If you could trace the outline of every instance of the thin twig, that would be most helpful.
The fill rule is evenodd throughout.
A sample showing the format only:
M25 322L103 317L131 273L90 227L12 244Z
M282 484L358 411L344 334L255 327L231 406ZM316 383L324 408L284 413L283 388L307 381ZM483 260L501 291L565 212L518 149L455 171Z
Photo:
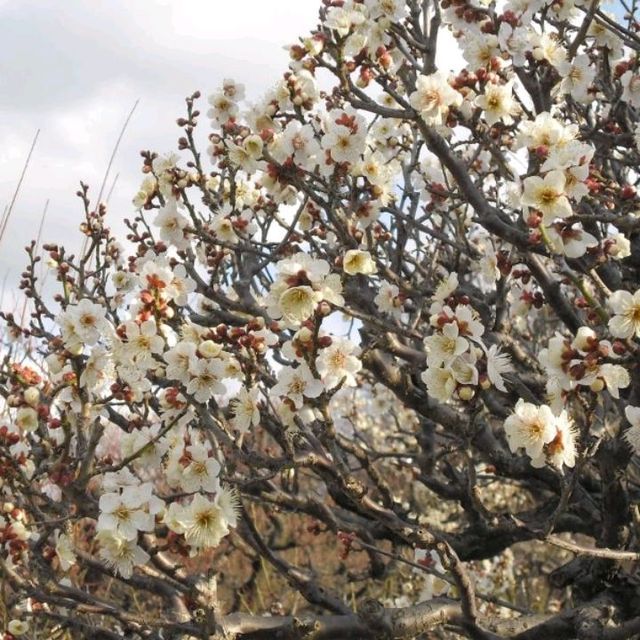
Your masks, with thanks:
M21 174L9 206L6 208L0 221L0 243L1 243L9 220L27 170L40 133L40 129L38 129L35 135L27 157L23 166Z
M119 134L111 154L96 201L96 207L100 202L115 158L120 145L130 121L139 103L139 99L137 99L125 120ZM80 256L84 257L89 240L89 236L85 236Z

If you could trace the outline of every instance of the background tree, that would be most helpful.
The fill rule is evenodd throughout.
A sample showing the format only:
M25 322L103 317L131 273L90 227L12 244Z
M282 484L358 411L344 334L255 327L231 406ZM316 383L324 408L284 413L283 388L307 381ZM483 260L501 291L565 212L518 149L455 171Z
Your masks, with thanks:
M5 407L0 450L3 507L1 528L5 637L314 639L363 638L584 639L623 640L640 634L637 453L640 449L640 261L637 180L640 79L635 2L619 22L593 1L473 3L462 0L326 0L316 30L290 47L291 67L263 102L244 108L244 87L231 79L209 98L211 129L201 123L199 92L187 98L177 156L142 152L144 175L124 248L106 226L106 208L82 185L84 252L76 257L57 245L44 245L48 267L57 277L59 292L47 297L39 285L35 242L21 284L33 310L26 326L4 313L7 340L0 376ZM448 73L449 61L437 48L443 34L452 34L467 65L458 73ZM204 157L199 137L205 128L210 143Z

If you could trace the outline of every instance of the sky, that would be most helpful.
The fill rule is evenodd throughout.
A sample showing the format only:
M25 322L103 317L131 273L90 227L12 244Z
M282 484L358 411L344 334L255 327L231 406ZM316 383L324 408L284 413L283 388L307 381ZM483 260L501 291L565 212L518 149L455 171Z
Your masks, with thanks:
M249 101L259 99L287 68L288 54L284 47L317 26L318 0L94 0L0 0L0 213L11 200L37 129L41 131L0 248L0 283L7 282L2 308L12 308L15 286L26 262L24 247L37 233L45 203L49 200L42 240L59 242L76 250L81 244L77 230L82 218L82 204L75 194L81 180L90 185L90 195L97 196L117 137L135 102L139 100L112 167L107 193L118 175L109 203L109 217L122 229L122 220L135 214L131 201L142 179L140 150L148 148L163 154L175 150L180 131L174 120L184 114L184 97L199 89L205 97L221 86L223 78L233 78L245 84ZM200 126L207 129L209 121L203 116Z

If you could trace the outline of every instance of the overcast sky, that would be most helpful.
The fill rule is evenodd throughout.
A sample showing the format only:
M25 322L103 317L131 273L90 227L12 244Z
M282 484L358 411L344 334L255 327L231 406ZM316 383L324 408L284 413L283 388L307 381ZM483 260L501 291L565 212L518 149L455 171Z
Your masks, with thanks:
M217 89L223 78L232 77L246 84L248 98L258 100L286 69L289 57L283 46L316 27L318 0L61 0L0 0L0 213L10 201L36 130L41 131L27 174L0 249L0 284L8 273L9 290L2 307L12 307L11 284L15 284L25 263L24 246L35 236L46 200L50 199L43 239L78 247L77 229L81 219L81 205L75 194L80 180L89 184L96 197L117 136L136 99L140 100L112 168L111 177L119 176L109 206L111 218L133 217L131 201L141 180L139 150L148 148L162 153L175 150L179 131L174 119L184 114L183 98L198 88L205 96Z

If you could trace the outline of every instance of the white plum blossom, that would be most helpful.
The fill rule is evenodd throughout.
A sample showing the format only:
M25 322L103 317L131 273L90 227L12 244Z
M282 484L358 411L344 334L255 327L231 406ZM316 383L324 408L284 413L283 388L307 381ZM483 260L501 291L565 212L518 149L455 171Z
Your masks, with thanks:
M380 152L375 152L371 154L366 154L362 162L357 167L358 173L366 178L373 185L383 187L393 175L393 165L388 162Z
M615 357L611 344L605 340L599 340L597 334L590 327L580 327L573 341L557 334L549 340L548 348L540 350L539 360L547 375L547 392L552 406L557 414L564 407L563 396L580 386L589 388L593 393L599 393L605 389L615 398L619 398L619 390L630 385L630 375L624 366L611 362L603 361L604 357Z
M100 515L97 526L97 530L107 530L117 532L125 539L136 539L139 531L152 531L154 527L154 516L161 508L157 498L152 495L152 487L149 483L138 486L129 486L124 488L121 493L115 492L102 494L99 501Z
M185 228L189 223L188 219L178 211L177 202L174 198L169 198L166 203L158 212L154 220L154 225L160 228L160 238L170 245L180 249L184 249L189 245L189 241L185 236Z
M281 135L276 138L270 149L271 153L278 162L284 163L287 158L292 157L295 163L300 165L306 169L310 170L321 161L322 150L313 129L310 125L304 125L296 120L289 122Z
M216 500L224 519L229 527L233 528L237 527L238 517L241 512L241 504L237 490L226 486L220 489L216 495Z
M631 255L631 243L624 235L619 233L617 234L613 234L608 236L605 242L606 252L614 259L621 260Z
M280 296L278 302L283 317L289 324L300 324L314 314L317 305L322 301L321 292L315 291L312 287L305 285L301 285L285 289Z
M574 467L576 456L575 429L566 412L562 411L556 416L548 405L535 405L520 399L517 403L513 413L505 420L504 427L510 449L515 453L519 448L524 448L526 453L531 459L532 466L540 468L548 463L561 469L563 465Z
M614 60L623 56L622 42L619 36L611 29L607 27L607 25L594 19L590 24L587 33L588 36L594 39L596 45L602 47L606 47L610 50L610 54ZM615 23L616 16L608 12L604 14Z
M229 78L224 78L222 84L222 93L226 96L236 101L240 101L244 100L245 96L245 85L236 81L235 79Z
M137 470L141 471L160 468L162 462L162 458L168 448L168 444L165 438L160 438L160 424L156 424L136 429L129 433L122 434L120 437L121 453L124 458L133 457L132 464Z
M575 139L578 133L577 126L573 125L565 125L556 118L550 112L542 112L537 115L534 120L524 120L520 123L518 140L520 145L533 149L545 147L551 150L556 147L560 147Z
M374 298L374 302L381 313L389 315L397 319L401 319L403 303L398 286L383 280L380 284L378 292Z
M615 337L624 339L636 337L640 337L640 289L633 294L625 290L617 290L609 297L609 305L614 315L609 321L608 325L612 335Z
M57 530L54 535L55 545L55 552L63 572L67 572L77 562L76 555L73 549L73 545L70 536Z
M218 499L211 500L200 494L196 494L190 504L182 510L181 514L177 518L184 533L186 542L197 552L203 549L217 547L222 539L229 533L230 523L225 516L225 512Z
M192 366L196 361L196 345L191 342L181 341L163 354L163 358L167 364L165 372L167 378L186 384L190 379L191 376L190 371Z
M84 365L79 381L80 386L90 391L96 391L110 380L113 374L113 368L112 355L105 346L97 345L92 348L89 356Z
M347 251L344 256L343 263L343 269L347 274L352 275L358 274L369 275L375 274L377 270L376 264L371 255L368 251L352 249Z
M589 56L585 54L581 54L570 60L562 60L557 66L558 72L562 79L559 88L560 92L571 95L574 99L585 103L588 99L588 90L596 74L595 68L591 65Z
M527 177L524 181L524 191L522 197L522 203L538 210L543 214L543 221L548 223L557 218L565 218L572 215L572 209L565 192L566 179L564 173L559 171L551 171L543 178L536 176Z
M191 394L199 402L206 402L215 394L224 394L227 388L222 384L221 379L225 377L225 368L223 362L218 359L199 358L192 361L190 365L189 372L191 378L187 386L187 393Z
M174 278L173 270L166 259L148 252L137 266L139 283L143 289L160 290L164 290Z
M607 363L603 363L596 372L597 379L601 379L609 392L614 398L619 399L619 390L627 387L631 384L631 379L629 373L625 367L619 364ZM592 384L592 388L597 389L597 384Z
M318 304L323 301L338 305L343 305L341 278L337 273L331 274L329 265L326 261L315 259L304 253L300 252L278 263L278 277L271 287L265 302L269 315L274 318L281 318L292 327L296 327L313 315Z
M349 340L345 338L333 338L331 345L322 349L316 360L316 366L319 374L324 385L327 389L331 389L341 383L345 386L356 386L356 381L355 374L362 369L362 364L359 358L359 348Z
M561 470L563 465L572 468L575 466L576 457L577 453L576 448L576 433L575 428L568 416L566 411L562 411L556 418L555 423L556 433L554 437L550 442L546 443L543 454L537 458L532 459L531 464L535 467L541 467L547 462Z
M453 317L458 326L459 330L461 334L468 337L472 340L478 341L484 332L484 326L478 319L477 314L471 306L463 304L457 304L453 313ZM448 315L451 311L445 306L444 313ZM433 325L434 318L432 316L431 321Z
M580 351L586 352L592 349L597 343L597 333L592 328L585 326L581 326L578 330L571 344L572 347Z
M498 34L498 42L501 49L510 54L512 63L514 67L521 67L525 65L526 61L526 53L531 48L527 37L528 31L525 27L520 26L514 27L505 21L500 23Z
M112 569L126 579L131 577L135 566L145 565L149 561L150 557L147 552L138 545L135 539L128 539L118 532L110 529L102 529L97 532L96 538L100 546L99 554Z
M561 253L570 258L578 258L584 255L588 249L598 246L598 241L594 236L584 231L578 224L568 225L559 225L553 224L546 228L546 232L550 247L554 252Z
M399 21L405 17L407 12L407 8L404 0L365 0L365 4L369 11L369 17L372 19L376 19L382 17L386 18L395 22Z
M180 484L185 492L192 493L200 490L212 493L216 493L220 488L219 480L218 478L221 468L219 463L215 458L210 456L207 448L200 445L192 445L186 448L188 463L184 468L180 478Z
M25 635L30 630L30 626L27 620L12 619L8 623L7 630L12 637L19 637Z
M173 277L166 284L164 291L164 295L168 301L172 302L178 306L182 306L186 305L189 299L189 295L196 289L196 283L187 274L186 267L182 264L177 264L173 269Z
M410 96L410 104L420 115L428 125L442 125L451 107L459 107L462 103L462 95L451 87L446 77L441 71L428 75L420 75L416 82L416 90Z
M211 230L219 241L231 245L237 244L239 238L234 228L232 219L227 212L223 210L215 215L211 220L210 225Z
M209 97L209 103L211 107L207 113L208 117L218 124L225 124L228 120L237 116L239 112L238 106L234 100L234 98L223 91L213 94Z
M135 322L129 322L125 323L125 331L127 339L126 344L122 346L126 353L126 357L135 361L138 366L147 367L151 365L153 361L153 356L162 353L164 345L164 340L157 332L156 320L150 319L144 321L139 324Z
M454 378L458 384L472 387L478 385L479 373L476 366L476 360L475 355L471 352L467 352L454 358L450 365L450 369Z
M565 170L565 179L583 180L588 177L589 162L592 160L595 150L592 145L573 139L561 140L556 144L548 148L548 154L540 169L543 172L551 171L557 169ZM565 185L565 192L569 193L569 189L574 185ZM581 176L575 171L578 167L584 172ZM571 175L567 172L572 169Z
M602 542L608 498L599 485L601 454L615 447L607 468L635 500L640 450L638 236L640 225L640 69L633 35L638 16L610 19L590 0L448 0L437 4L405 0L315 0L322 6L312 30L287 46L288 66L254 103L246 104L244 86L226 78L207 99L194 92L177 120L179 154L144 151L130 218L82 184L81 242L33 242L19 285L23 298L11 313L13 287L6 289L0 373L0 545L11 592L2 618L6 637L28 637L74 626L107 636L215 633L225 620L215 605L242 597L267 609L277 600L295 609L295 597L270 591L264 604L251 577L265 560L287 563L288 586L306 595L316 578L337 588L340 603L363 546L362 530L395 535L398 558L413 545L420 575L405 581L372 572L360 587L407 621L406 635L426 633L410 608L421 600L443 596L454 615L462 595L451 572L464 569L483 592L511 602L515 592L513 542L540 533L559 501L566 512L556 524L573 544L585 532ZM634 563L619 563L621 580L595 582L593 602L635 587L621 574ZM570 586L549 603L550 627L570 618ZM275 610L263 635L286 635L294 611ZM309 557L315 535L320 549L337 534L340 562ZM426 635L469 630L469 615L456 615ZM463 536L473 548L456 568L446 544ZM497 607L478 597L478 619L492 629ZM605 624L624 630L635 613L628 606ZM510 512L519 536L498 535ZM621 538L605 555L639 545ZM531 543L518 550L526 577ZM148 584L156 596L136 598ZM177 604L177 617L161 607Z
M438 368L432 367L421 373L421 378L426 386L428 395L441 402L446 402L451 399L457 386L457 382L455 377L451 368L445 367Z
M542 33L537 38L537 43L533 51L533 57L537 60L546 60L553 66L557 68L560 64L566 60L566 51L554 34Z
M247 173L252 173L256 171L260 165L258 161L261 158L264 144L259 135L252 134L247 136L243 139L241 144L228 143L228 155L231 162Z
M487 84L483 94L479 95L475 100L475 105L482 109L486 123L491 126L500 121L506 124L511 124L513 120L512 116L516 107L516 103L513 97L513 80L503 85L495 84Z
M314 377L309 367L306 363L302 363L297 368L287 367L283 368L279 373L277 384L272 387L270 392L272 396L281 396L287 398L292 401L296 408L300 408L304 405L305 398L317 398L324 390L324 386L321 381Z
M440 333L436 333L424 339L424 344L427 355L427 363L429 367L437 367L443 365L448 365L458 356L469 350L469 343L465 338L461 336L458 324L455 322L449 322L443 326Z
M486 354L486 358L487 376L490 382L499 390L503 392L507 391L504 383L503 374L508 373L513 371L513 367L509 356L505 353L501 352L497 345L491 345Z
M452 272L443 279L437 287L432 297L433 302L430 308L429 313L433 316L442 311L446 300L458 288L459 282L457 274Z
M68 307L66 311L62 312L58 318L62 331L62 338L70 349L76 350L84 345L94 345L107 334L108 323L105 316L105 308L83 297L76 305Z
M33 407L20 407L16 413L15 422L16 426L23 432L33 432L37 430L39 422L38 413Z
M336 6L332 6L327 13L324 23L327 28L336 31L340 36L344 37L348 35L352 28L360 25L364 22L365 18L364 14L351 8Z
M241 434L248 432L253 427L259 426L260 418L260 411L258 405L258 396L259 392L257 388L248 389L242 386L237 395L230 403L231 410L233 415L232 422L234 428Z
M535 405L520 399L517 403L513 413L504 421L504 428L510 448L514 452L521 448L534 460L538 460L543 453L544 445L552 441L556 434L556 418L548 405Z
M470 70L474 71L489 67L492 61L499 59L499 42L498 37L492 34L483 34L480 38L476 33L472 32L464 40L464 49L463 54L468 63Z
M343 162L353 164L357 163L360 159L365 148L366 139L363 133L354 133L352 129L346 126L334 124L325 135L322 140L322 145L324 149L328 151L335 162Z

